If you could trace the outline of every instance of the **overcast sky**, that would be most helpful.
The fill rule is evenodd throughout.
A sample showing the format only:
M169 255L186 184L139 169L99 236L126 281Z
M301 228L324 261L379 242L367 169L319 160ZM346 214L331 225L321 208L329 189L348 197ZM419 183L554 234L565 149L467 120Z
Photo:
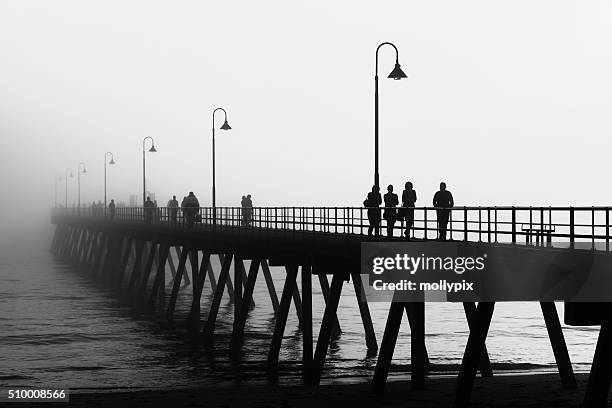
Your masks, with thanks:
M142 137L153 136L159 153L148 154L148 185L163 206L171 194L181 197L193 189L203 206L211 203L211 111L218 106L226 107L232 131L217 131L217 192L219 205L239 205L241 194L252 193L254 205L360 205L373 182L373 97L374 51L379 42L390 41L397 45L407 80L396 81L385 79L395 63L391 47L380 50L381 185L393 184L400 193L405 181L412 180L419 195L418 205L429 205L440 180L446 181L458 205L568 205L572 204L605 205L611 203L610 168L612 125L612 1L399 1L395 2L317 1L166 2L150 1L4 1L0 2L0 170L5 218L31 218L25 214L46 214L54 199L54 179L83 160L89 172L82 177L82 201L103 200L103 163L105 151L113 151L117 164L109 169L109 198L127 201L130 193L142 195ZM76 201L76 179L69 179L69 203ZM64 184L59 184L59 196L63 202Z

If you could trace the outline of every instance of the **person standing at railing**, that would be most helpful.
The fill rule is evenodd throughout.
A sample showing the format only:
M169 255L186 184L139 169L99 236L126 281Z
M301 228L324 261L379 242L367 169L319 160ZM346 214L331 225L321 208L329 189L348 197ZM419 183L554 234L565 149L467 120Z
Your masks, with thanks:
M393 233L394 225L397 219L397 211L395 207L399 204L398 195L393 192L393 186L389 185L387 189L388 191L384 196L384 200L385 208L383 214L383 218L386 220L387 234L388 237L392 237Z
M253 206L252 200L250 194L248 194L245 199L245 220L246 226L250 225L252 220Z
M186 206L187 196L184 196L182 200L180 205L182 214L181 215L183 224L187 222L186 211Z
M381 216L380 207L382 200L379 187L375 185L372 187L372 191L368 193L366 200L364 200L364 205L367 209L367 213L369 224L368 232L368 236L370 236L374 233L375 237L380 235L380 226Z
M242 225L245 226L247 225L246 203L246 196L243 195L241 199L241 203L242 219Z
M192 227L196 220L196 215L198 212L200 204L193 192L189 192L189 195L185 198L184 203L184 211L187 223L190 228Z
M446 240L447 225L449 220L450 212L450 208L454 207L454 202L453 197L450 191L446 190L446 184L443 182L441 182L439 191L435 193L433 200L433 206L436 207L439 234L438 235L438 239L444 241Z
M112 221L115 217L115 213L116 207L114 202L114 198L113 200L112 198L108 206L109 210L110 218Z
M405 237L409 240L411 236L411 230L413 226L414 222L414 210L415 204L417 200L417 196L416 192L413 188L413 184L410 182L405 182L405 189L402 193L402 207L404 207L402 211L403 218L405 219L406 224Z
M145 223L152 223L154 207L154 205L153 201L151 201L150 197L147 197L143 207L144 207L144 215Z
M167 206L169 210L170 220L171 224L176 224L177 222L178 206L178 202L175 195L173 195L172 199L168 201Z
M158 207L158 205L157 200L154 200L153 203L153 207L154 221L155 223L159 223L160 221L160 210Z

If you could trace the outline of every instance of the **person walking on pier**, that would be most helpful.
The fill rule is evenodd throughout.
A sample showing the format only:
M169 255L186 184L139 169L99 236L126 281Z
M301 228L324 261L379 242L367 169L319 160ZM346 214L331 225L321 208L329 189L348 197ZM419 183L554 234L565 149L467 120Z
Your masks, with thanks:
M151 201L150 197L147 197L143 207L144 207L144 215L145 223L152 223L154 207L154 205L153 201Z
M398 195L393 192L393 186L389 185L387 189L388 191L384 196L384 200L385 208L383 214L383 218L386 220L387 234L388 237L392 237L393 233L394 225L397 219L397 211L395 207L399 204Z
M168 201L167 206L169 210L170 221L172 224L176 224L177 222L178 206L178 202L175 195L173 195L172 199Z
M190 229L196 221L196 215L198 212L200 204L193 192L189 192L189 195L185 198L184 203L184 210L187 223Z
M443 182L441 182L439 191L435 193L433 200L433 206L436 207L439 234L438 235L438 239L444 241L446 240L447 226L449 220L450 212L450 208L454 207L454 202L453 197L450 191L446 190L446 184Z
M405 182L405 189L402 193L402 198L403 216L405 220L406 224L405 236L408 241L410 238L411 232L414 222L414 209L417 198L416 192L413 188L413 184L410 182Z
M372 188L371 192L368 193L366 200L364 200L364 205L367 209L367 214L369 222L368 236L372 236L373 232L375 236L380 236L380 224L381 218L380 207L382 200L379 187L375 185Z
M114 198L113 200L112 198L108 206L110 215L110 219L113 220L115 217L115 211L116 207L114 202Z

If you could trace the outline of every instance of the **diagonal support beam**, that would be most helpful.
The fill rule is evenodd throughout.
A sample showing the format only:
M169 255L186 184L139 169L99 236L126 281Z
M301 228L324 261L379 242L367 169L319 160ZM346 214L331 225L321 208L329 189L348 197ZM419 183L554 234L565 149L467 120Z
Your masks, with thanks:
M316 346L312 367L312 384L317 385L319 384L328 348L340 298L343 284L345 277L338 273L333 275L329 296L329 300L326 306Z
M275 371L278 367L279 355L282 342L286 325L287 318L291 302L291 299L295 290L298 268L295 266L288 267L284 286L278 311L276 318L274 331L268 355L268 367Z
M216 320L225 285L229 275L229 272L232 260L232 254L228 254L224 256L224 258L216 290L214 294L207 321L206 322L203 333L205 337L209 339L213 337Z
M169 321L172 321L174 313L176 302L180 288L182 278L185 274L186 265L187 257L189 250L186 246L181 252L179 256L179 262L177 271L173 282L173 286L166 314Z

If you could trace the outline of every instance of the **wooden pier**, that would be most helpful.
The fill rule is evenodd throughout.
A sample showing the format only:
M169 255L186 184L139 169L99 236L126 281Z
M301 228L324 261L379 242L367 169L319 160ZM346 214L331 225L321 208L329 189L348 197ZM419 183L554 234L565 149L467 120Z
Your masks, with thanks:
M141 307L163 312L168 321L174 320L177 298L185 283L191 283L191 306L188 319L191 328L202 333L207 342L213 342L220 303L226 290L234 306L232 335L228 347L229 356L239 356L244 338L244 331L250 310L256 307L253 292L257 279L263 276L275 314L274 330L271 336L267 360L270 371L278 370L280 352L290 307L293 302L298 315L303 344L302 369L307 383L314 385L320 383L330 340L341 332L337 311L345 282L352 281L363 326L364 347L373 353L379 349L360 273L361 242L372 240L400 240L404 238L367 237L367 217L361 208L277 208L254 208L247 219L240 208L218 208L214 218L210 208L199 208L202 223L189 225L171 209L161 208L147 214L140 208L117 209L116 214L95 214L84 211L56 211L52 218L56 228L51 250L57 257L79 266L94 278L111 285ZM450 238L491 245L505 242L532 245L535 236L539 245L546 245L552 238L565 240L590 239L608 251L610 238L609 208L587 207L593 225L576 223L576 208L463 207L454 209L448 229ZM373 378L373 392L382 392L385 386L403 316L407 317L411 340L411 383L414 390L425 386L428 361L426 343L424 302L392 302L390 308ZM477 372L484 376L493 375L485 343L494 308L492 302L464 302L463 307L470 332L458 378L455 407L469 406L470 395ZM609 345L610 327L607 319L601 334L584 404L589 407L598 406L606 398L612 376ZM560 375L560 386L569 389L576 388L576 382L554 302L541 302L540 306ZM312 276L318 279L326 305L315 344L313 323L312 294ZM436 210L423 208L423 218L416 217L413 239L435 239L436 229L428 212ZM200 311L200 303L206 279L210 282L212 300L209 311ZM279 300L270 266L282 267L284 283ZM607 220L603 230L596 222L595 210ZM552 212L568 215L569 221L557 222ZM166 273L171 273L172 288L166 288ZM219 259L220 270L213 270L213 258Z

